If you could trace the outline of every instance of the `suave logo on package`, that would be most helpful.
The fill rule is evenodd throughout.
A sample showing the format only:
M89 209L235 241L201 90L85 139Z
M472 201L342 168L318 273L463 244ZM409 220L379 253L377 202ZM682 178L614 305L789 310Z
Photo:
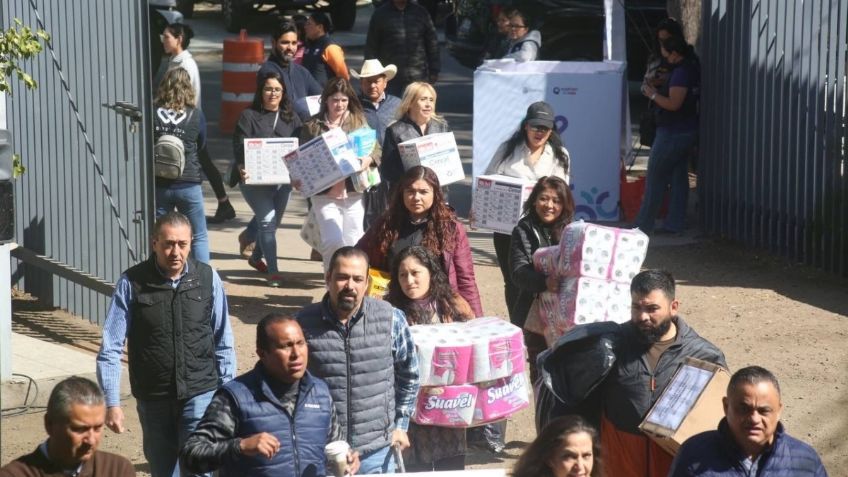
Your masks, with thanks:
M440 409L444 410L451 409L459 409L472 407L475 403L474 396L469 393L462 393L453 398L445 399L438 396L430 395L424 408L426 410Z
M513 394L524 386L523 375L517 374L503 386L489 388L487 391L487 403L492 404L497 400L502 399L509 395Z

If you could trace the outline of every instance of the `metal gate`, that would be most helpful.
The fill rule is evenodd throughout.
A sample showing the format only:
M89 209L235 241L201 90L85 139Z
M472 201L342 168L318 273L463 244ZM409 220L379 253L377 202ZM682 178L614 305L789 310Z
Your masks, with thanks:
M17 86L14 97L7 98L7 126L13 133L15 148L28 171L16 181L15 194L18 250L15 255L22 261L13 273L12 281L45 301L101 324L105 317L110 292L122 271L148 255L148 232L153 216L153 185L148 158L152 138L149 123L151 93L146 0L3 0L0 4L0 25L10 25L15 17L31 28L43 28L52 36L49 46L25 67L40 84L34 92Z
M731 238L843 276L848 274L848 182L846 178L846 65L848 61L848 0L704 0L702 49L703 75L701 146L699 169L700 214L708 234Z

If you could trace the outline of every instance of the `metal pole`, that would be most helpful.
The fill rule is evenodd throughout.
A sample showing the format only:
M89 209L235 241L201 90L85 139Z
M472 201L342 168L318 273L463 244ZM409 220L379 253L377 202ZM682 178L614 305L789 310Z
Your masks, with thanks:
M11 317L12 313L11 304L11 271L10 254L13 244L8 243L0 245L0 382L5 382L11 379Z

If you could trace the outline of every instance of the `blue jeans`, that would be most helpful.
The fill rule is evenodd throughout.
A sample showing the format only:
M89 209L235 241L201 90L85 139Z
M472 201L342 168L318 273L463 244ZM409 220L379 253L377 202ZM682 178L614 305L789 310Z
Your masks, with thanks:
M143 435L143 449L145 457L149 464L152 477L177 477L190 475L187 471L181 469L178 463L180 450L203 416L207 407L216 391L212 390L185 400L172 399L152 401L137 399L137 409Z
M156 186L155 192L156 208L156 214L157 218L175 209L186 216L190 221L192 228L192 237L191 252L194 259L208 264L210 260L209 245L202 190L200 184L182 188Z
M671 194L668 214L664 222L664 228L673 232L682 232L685 227L685 218L689 191L688 174L688 156L697 139L697 131L685 132L671 132L664 128L658 128L649 159L645 192L635 225L644 232L649 234L653 232L655 219L660 209L667 186L671 184Z
M394 455L391 449L391 445L367 454L360 455L360 467L356 475L375 474L384 474L395 473L396 468L394 460Z
M240 184L240 189L244 198L254 213L258 230L257 237L257 245L254 250L252 260L258 260L263 256L267 259L268 270L270 274L278 273L277 256L276 231L283 217L292 189L290 185L248 185Z

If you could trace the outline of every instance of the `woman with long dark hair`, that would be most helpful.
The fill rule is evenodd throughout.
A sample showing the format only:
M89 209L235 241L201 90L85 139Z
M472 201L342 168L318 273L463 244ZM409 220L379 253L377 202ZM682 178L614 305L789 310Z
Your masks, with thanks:
M328 269L330 259L335 251L339 248L356 244L363 234L364 211L362 193L356 191L350 177L339 181L321 193L312 196L311 201L321 238L320 252L324 262L324 270ZM360 128L368 126L363 109L355 91L347 79L336 77L328 80L321 96L321 106L319 112L301 127L300 139L302 144L334 128L339 128L347 134ZM360 157L361 165L360 172L370 167L377 167L381 153L381 148L377 143L369 156Z
M468 238L463 225L458 221L454 212L445 202L438 178L431 169L421 166L415 166L402 175L393 191L387 211L374 222L356 245L368 254L372 267L381 270L391 270L396 256L405 248L415 245L421 245L439 258L451 285L470 304L475 316L482 316L482 308L476 281Z
M391 279L385 299L395 307L403 311L410 326L464 321L474 318L474 314L469 305L460 295L453 290L438 257L422 246L415 245L405 248L395 258L391 271ZM405 459L408 470L419 472L458 470L464 469L466 446L465 431L461 429L419 425L411 422L408 433L411 446L408 450Z
M544 177L538 181L524 205L524 216L513 230L509 258L509 263L513 282L519 290L511 318L512 323L523 328L533 304L540 292L547 291L558 291L558 278L546 276L535 269L532 257L534 252L539 248L557 245L560 240L563 227L573 219L575 208L573 197L567 184L560 177ZM524 329L525 342L528 352L531 382L535 383L537 379L536 356L547 347L544 335Z
M276 232L283 217L292 189L290 184L272 185L248 185L243 182L249 177L244 168L244 138L293 137L296 131L301 125L300 120L294 112L285 90L284 82L277 72L265 72L259 77L252 105L243 111L238 121L233 139L234 156L236 160L236 169L240 174L240 188L244 198L253 211L258 223L257 244L247 262L253 268L268 275L268 285L274 287L282 287L282 277L278 274Z
M543 102L537 102L530 105L518 128L509 139L500 145L486 170L486 174L499 174L535 182L544 177L558 177L568 183L570 179L570 157L555 128L555 114L550 106ZM496 232L493 235L494 248L504 281L504 294L508 313L512 322L523 321L521 316L513 316L515 304L520 290L512 283L512 272L509 266L510 235Z
M601 449L597 431L582 418L575 415L569 415L552 420L539 434L521 456L513 469L512 477L602 477Z
M656 134L649 157L645 194L634 225L647 234L653 233L655 220L659 211L667 186L672 186L668 214L659 233L682 233L685 228L686 209L689 191L688 168L688 159L698 140L700 84L700 63L693 49L683 38L672 36L661 43L661 53L672 69L666 84L658 89L648 85L643 87L641 92L657 106L656 123Z

